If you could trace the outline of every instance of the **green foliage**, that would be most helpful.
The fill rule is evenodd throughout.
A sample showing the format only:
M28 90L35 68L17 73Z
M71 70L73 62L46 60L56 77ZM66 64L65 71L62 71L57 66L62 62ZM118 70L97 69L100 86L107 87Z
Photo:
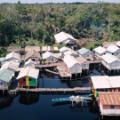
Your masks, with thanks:
M7 52L8 51L4 48L0 48L0 57L2 57L6 56Z
M19 2L16 4L0 4L0 45L4 46L8 46L9 44L13 44L20 45L23 40L26 44L31 45L36 45L47 44L51 45L55 43L54 38L54 34L63 31L67 32L71 34L75 37L79 39L82 38L92 38L96 40L104 39L104 33L108 33L108 39L113 40L119 40L120 38L120 4L104 4L100 3L94 4L42 4L30 4L32 5L24 4L23 4Z
M91 50L92 50L98 46L101 46L102 45L102 41L98 40L100 41L88 42L86 47Z

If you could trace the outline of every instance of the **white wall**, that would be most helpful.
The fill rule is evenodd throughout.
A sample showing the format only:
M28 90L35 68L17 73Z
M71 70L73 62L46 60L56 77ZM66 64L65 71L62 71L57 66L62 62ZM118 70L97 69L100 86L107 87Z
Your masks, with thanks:
M0 81L0 88L4 88L4 87L8 88L8 84L5 82L1 80Z
M81 73L82 71L82 66L80 64L76 64L70 68L70 72L73 74ZM69 62L69 61L68 60L68 62Z

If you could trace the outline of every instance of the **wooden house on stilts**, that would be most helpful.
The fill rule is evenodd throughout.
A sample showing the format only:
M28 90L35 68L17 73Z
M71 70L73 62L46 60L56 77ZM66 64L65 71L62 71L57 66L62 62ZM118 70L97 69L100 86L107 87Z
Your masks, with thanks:
M7 54L5 58L6 61L16 61L20 62L21 61L21 57L19 53L12 52L8 54Z
M113 117L117 116L120 116L120 93L118 92L101 92L99 95L98 104L99 106L100 114L102 117L103 118L105 116L115 116Z
M71 77L81 76L82 71L82 67L80 63L72 56L68 55L65 55L63 59L63 61L66 65L69 70L71 75L73 76Z
M103 75L105 76L91 76L92 91L95 97L98 97L100 92L120 92L120 76L109 76Z
M105 73L109 75L112 75L115 74L113 75L120 74L120 60L115 56L111 54L108 53L106 54L101 57L102 59L102 69Z
M34 68L28 67L27 68L23 68L21 69L19 74L17 78L18 82L18 87L23 87L28 88L26 87L33 88L34 88L38 86L38 82L39 70Z
M107 52L106 48L105 48L101 46L96 47L98 48L93 49L93 51L96 57L97 55L98 59L100 57L105 54L106 54L106 50Z
M14 71L7 69L0 69L0 90L8 90L11 85L11 84L13 80L14 74L15 76Z
M120 50L118 46L111 44L113 45L108 46L107 49L107 53L109 53L116 56L120 56Z
M40 61L41 57L39 52L34 51L30 51L26 53L25 56L25 62L28 62L29 60L33 61L35 65L39 65L40 63Z

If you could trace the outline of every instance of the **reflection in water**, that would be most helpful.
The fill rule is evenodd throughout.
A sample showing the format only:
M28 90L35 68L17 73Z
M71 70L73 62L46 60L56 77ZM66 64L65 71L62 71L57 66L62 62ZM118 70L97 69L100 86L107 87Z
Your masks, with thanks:
M65 120L63 119L76 120L99 120L96 111L96 109L94 109L93 104L92 102L88 103L88 107L86 106L81 107L80 105L76 105L72 106L72 103L67 102L61 103L55 103L53 104L51 100L54 98L62 97L60 98L68 97L76 94L56 94L58 93L52 94L40 94L40 100L39 98L39 94L27 93L20 93L20 96L19 94L13 101L13 99L14 98L7 95L4 97L0 97L0 108L4 108L5 107L10 106L8 110L8 108L6 109L0 110L0 120L6 120L10 119L15 120L25 120L30 119L28 120L33 120L33 118L36 120L41 120L39 119L46 120L50 119L55 120ZM40 79L39 77L39 87L52 88L63 88L81 86L80 83L81 81L77 81L63 82L60 81L59 77L54 75L54 76L49 77L45 75L42 75ZM82 83L84 82L85 83L84 85L86 86L86 81L82 81ZM22 113L23 114L19 116L20 113ZM108 119L106 120L110 120L112 119ZM76 95L78 95L77 92ZM12 102L12 105L10 104ZM18 102L19 100L19 104ZM68 83L70 84L67 84ZM28 106L29 105L31 106Z
M59 102L61 103L57 102L52 104L52 106L56 107L63 106L71 104L71 102L67 101L65 102L61 102L63 103Z
M5 96L1 96L0 99L0 109L2 109L10 106L12 102L13 98L11 96L7 95Z
M40 76L42 76L39 80L39 87L46 88L67 88L68 87L66 83L61 82L58 76L54 75L54 77L52 76L53 77L48 77L48 75L43 74Z
M111 117L103 117L103 119L101 117L101 120L116 120L120 120L120 117L113 117L109 116Z
M81 87L82 85L82 81L68 81L67 83L68 87L72 88L75 87Z
M91 113L96 113L94 114L99 113L99 109L97 103L93 101L89 101L91 102L88 102L88 106L89 110Z
M89 81L87 80L77 80L73 81L69 81L65 83L69 86L68 87L72 88L75 87L89 87Z
M55 103L51 105L54 107L66 106L73 112L78 112L83 111L81 110L85 108L85 105L84 107L80 105L82 104L74 104L73 106L71 102L63 102L61 103ZM87 106L86 105L86 107L87 107ZM58 107L58 109L59 109L59 108Z
M30 105L31 104L37 103L39 100L39 94L35 93L37 94L33 93L21 93L20 95L19 102L22 104Z
M79 104L79 105L70 106L71 111L74 112L79 112L84 111L85 107L84 107Z
M52 78L52 79L56 77L57 75L49 73L50 72L44 72L44 74L41 74L41 77L45 77Z

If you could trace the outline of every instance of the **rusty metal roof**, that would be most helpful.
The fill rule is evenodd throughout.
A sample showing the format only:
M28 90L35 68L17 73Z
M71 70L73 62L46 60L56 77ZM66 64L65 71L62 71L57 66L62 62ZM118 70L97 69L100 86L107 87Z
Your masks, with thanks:
M99 99L101 104L104 105L120 105L120 92L102 92L100 93L99 94Z

